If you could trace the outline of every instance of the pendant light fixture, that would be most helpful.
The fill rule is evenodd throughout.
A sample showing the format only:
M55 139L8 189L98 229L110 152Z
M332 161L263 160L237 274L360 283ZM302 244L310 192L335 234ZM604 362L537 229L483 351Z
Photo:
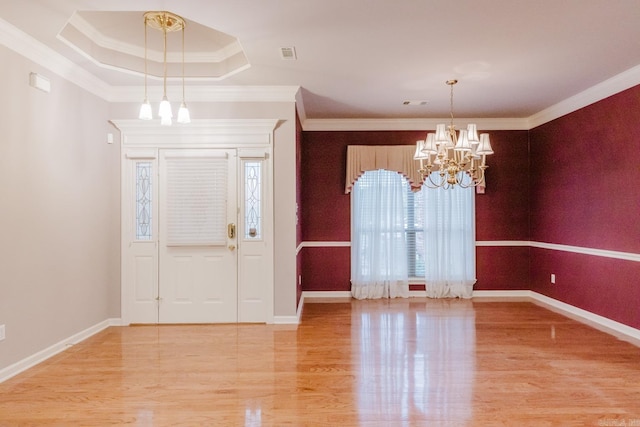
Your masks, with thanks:
M147 43L147 31L146 18L145 16L144 35L144 96L144 100L141 106L139 114L139 118L142 120L152 120L152 109L148 99L147 77L148 73Z
M426 139L417 141L414 159L420 161L420 173L426 186L430 188L450 188L456 185L465 188L485 184L486 156L494 153L490 144L489 134L485 133L478 135L476 125L472 124L456 133L453 112L453 87L458 81L453 79L445 82L450 86L450 109L451 121L449 126L438 124L435 133L428 133Z
M185 20L179 16L170 12L164 11L153 11L144 13L145 41L145 99L143 105L141 106L139 118L144 120L148 120L152 118L151 107L148 101L147 94L147 80L148 76L147 63L148 59L147 54L147 28L150 27L162 31L163 37L163 96L159 106L158 115L161 119L160 123L164 126L171 126L173 115L171 105L167 96L167 32L182 31L182 101L178 116L178 123L190 123L190 116L185 101L185 45L184 40Z
M182 37L182 101L179 109L178 114L177 122L183 124L190 123L190 114L185 102L185 46L184 39L185 35L183 26Z

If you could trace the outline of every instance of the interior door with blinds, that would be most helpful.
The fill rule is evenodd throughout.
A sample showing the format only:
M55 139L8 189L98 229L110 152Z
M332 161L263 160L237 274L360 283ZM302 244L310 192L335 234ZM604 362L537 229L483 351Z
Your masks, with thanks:
M238 318L237 240L236 231L237 205L236 150L208 149L160 150L159 241L159 292L158 317L159 323L194 323L237 322Z

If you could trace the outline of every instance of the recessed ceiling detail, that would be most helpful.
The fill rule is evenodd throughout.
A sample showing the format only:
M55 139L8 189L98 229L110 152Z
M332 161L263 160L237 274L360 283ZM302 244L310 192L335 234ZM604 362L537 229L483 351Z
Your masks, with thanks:
M114 12L76 11L58 34L58 38L99 66L132 74L144 74L145 69L144 58L144 12ZM251 67L238 39L233 36L185 19L185 77L189 79L208 80L220 80ZM148 66L148 76L153 79L163 79L163 33L153 31L148 33L147 47ZM167 78L182 78L182 38L169 35L167 39Z

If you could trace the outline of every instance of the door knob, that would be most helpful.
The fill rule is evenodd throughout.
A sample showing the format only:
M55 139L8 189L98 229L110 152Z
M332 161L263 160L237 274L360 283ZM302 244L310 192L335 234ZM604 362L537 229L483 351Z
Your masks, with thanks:
M229 245L228 247L231 251L235 250L235 245Z

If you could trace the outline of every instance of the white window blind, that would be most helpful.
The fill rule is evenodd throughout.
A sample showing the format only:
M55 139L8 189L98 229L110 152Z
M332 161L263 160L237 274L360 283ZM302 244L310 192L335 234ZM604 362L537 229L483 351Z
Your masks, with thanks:
M208 245L213 246L226 244L226 226L228 165L226 157L171 157L166 159L166 197L167 245L172 246L195 245Z

